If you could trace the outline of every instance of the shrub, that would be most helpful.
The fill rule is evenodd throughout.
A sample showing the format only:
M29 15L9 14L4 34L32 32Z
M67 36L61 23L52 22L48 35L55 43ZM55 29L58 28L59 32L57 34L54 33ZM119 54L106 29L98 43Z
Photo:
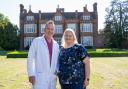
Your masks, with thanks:
M88 50L88 55L89 53L90 57L128 57L128 51L113 51L110 49L99 49L95 51L93 50ZM7 58L27 58L27 51L13 51L8 53L7 54ZM105 52L105 50L106 50L106 51Z
M85 46L86 49L92 49L94 47L92 46Z
M92 57L128 57L128 52L88 52L91 58Z
M27 52L25 51L13 51L15 52L10 52L7 54L7 58L27 58Z
M1 47L0 46L0 51L4 51L5 50Z

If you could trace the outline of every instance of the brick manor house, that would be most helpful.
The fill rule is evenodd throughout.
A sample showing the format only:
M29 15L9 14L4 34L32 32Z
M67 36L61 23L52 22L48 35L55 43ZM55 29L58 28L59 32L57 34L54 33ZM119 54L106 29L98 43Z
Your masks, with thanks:
M75 32L79 43L83 44L85 46L99 47L101 46L101 42L97 40L99 39L98 32L98 16L97 7L97 3L94 3L93 6L93 11L91 12L88 11L87 6L83 7L83 12L78 12L77 10L73 12L66 12L65 13L64 8L59 8L59 6L57 7L55 12L41 12L40 9L38 13L36 13L32 12L31 7L30 5L28 12L25 8L24 10L24 4L20 4L20 15L19 19L20 31L20 49L25 49L25 48L30 46L32 41L35 37L42 36L44 33L44 29L46 21L51 20L53 20L55 23L55 32L54 39L60 44L61 44L61 40L62 36L63 33L66 28L72 28Z

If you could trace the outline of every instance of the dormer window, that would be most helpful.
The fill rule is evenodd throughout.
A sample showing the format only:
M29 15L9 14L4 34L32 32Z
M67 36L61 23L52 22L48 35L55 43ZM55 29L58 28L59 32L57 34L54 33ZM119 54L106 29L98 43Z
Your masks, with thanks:
M33 21L34 20L34 16L28 16L26 17L27 21Z
M62 21L62 16L55 16L55 21Z
M83 18L83 20L90 20L90 16L88 16L84 15Z

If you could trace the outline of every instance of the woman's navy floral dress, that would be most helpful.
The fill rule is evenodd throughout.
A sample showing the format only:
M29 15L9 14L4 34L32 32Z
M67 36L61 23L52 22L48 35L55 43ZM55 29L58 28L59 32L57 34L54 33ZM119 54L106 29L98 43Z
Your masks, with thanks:
M88 56L86 49L81 45L79 44L75 44L75 45L69 48L60 47L62 48L60 48L59 61L59 78L60 84L76 84L83 83L85 78L84 71L85 73L84 63L81 61L87 56Z

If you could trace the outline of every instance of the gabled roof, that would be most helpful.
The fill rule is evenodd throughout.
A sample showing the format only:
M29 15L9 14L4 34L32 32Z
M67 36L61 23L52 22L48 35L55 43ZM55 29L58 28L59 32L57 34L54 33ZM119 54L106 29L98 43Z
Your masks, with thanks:
M62 15L65 19L80 19L81 17L82 15L83 17L83 12L76 12L78 13L74 12L63 12ZM53 19L56 13L54 12L47 12L49 13L44 12L46 13L41 13L41 19L48 20ZM33 16L34 14L34 18L38 20L39 18L39 13L32 13ZM92 19L96 19L96 16L94 12L89 12L92 14L90 15ZM22 19L24 16L26 15L22 15Z

